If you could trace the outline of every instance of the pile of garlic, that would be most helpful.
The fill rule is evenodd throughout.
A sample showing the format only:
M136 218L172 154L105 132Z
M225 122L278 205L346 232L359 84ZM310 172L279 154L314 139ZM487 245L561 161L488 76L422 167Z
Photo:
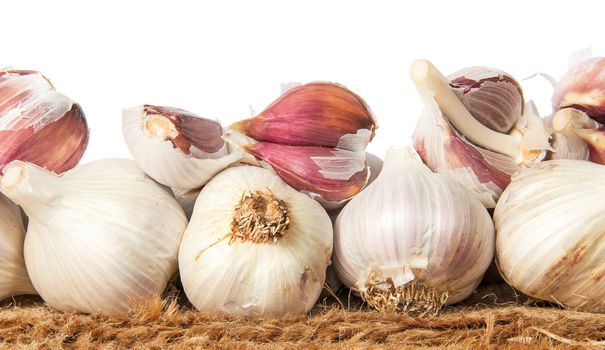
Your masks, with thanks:
M605 313L605 295L599 288L605 282L605 251L602 247L605 224L600 178L605 171L605 71L605 59L579 55L582 59L554 86L552 115L542 118L533 103L526 100L520 85L510 74L490 67L468 67L446 77L426 59L412 63L411 78L425 104L410 145L389 148L385 161L365 151L377 128L377 121L364 99L338 83L316 82L292 87L256 116L223 127L220 122L174 107L145 105L123 110L123 136L134 160L106 159L76 166L88 142L88 132L81 108L54 88L39 72L0 70L0 226L0 299L21 294L38 294L50 306L59 310L109 314L126 313L138 302L162 294L174 278L179 276L185 294L193 306L204 313L276 315L309 313L327 285L333 293L343 285L359 295L366 304L379 310L432 314L471 295L494 260L505 281L523 293L570 308ZM493 221L488 210L494 208Z

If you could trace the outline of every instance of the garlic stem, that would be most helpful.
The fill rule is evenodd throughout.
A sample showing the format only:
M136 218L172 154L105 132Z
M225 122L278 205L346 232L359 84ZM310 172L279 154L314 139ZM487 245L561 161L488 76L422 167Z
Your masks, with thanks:
M496 132L486 127L473 117L450 88L448 79L432 64L426 60L417 60L412 65L410 69L410 75L418 90L421 96L434 98L441 110L456 129L467 138L478 146L506 155L520 163L523 159L520 144L520 140L513 136L506 134Z
M572 128L573 130L580 129L587 129L594 128L598 127L598 124L587 116L585 112L575 109L571 108L565 108L560 110L559 110L553 115L552 122L553 129L558 132L561 132L568 128Z

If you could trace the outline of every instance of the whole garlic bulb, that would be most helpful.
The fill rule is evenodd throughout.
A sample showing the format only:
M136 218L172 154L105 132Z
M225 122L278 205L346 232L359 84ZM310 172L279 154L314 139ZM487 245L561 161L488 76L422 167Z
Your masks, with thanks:
M171 277L176 273L178 246L187 221L182 209L169 191L144 174L133 161L120 159L106 159L79 166L59 176L29 163L14 161L7 165L0 183L2 192L22 207L30 219L24 245L25 262L33 285L43 299L51 306L61 311L100 312L107 314L126 312L134 298L143 298L162 293Z
M492 260L494 252L494 228L490 217L484 206L463 187L447 177L430 171L411 147L393 147L388 150L383 169L377 179L344 207L335 224L334 264L340 279L346 286L359 293L368 304L378 309L431 312L439 310L442 305L455 303L469 296L477 286Z
M605 266L603 258L605 251L605 204L602 191L602 180L605 173L605 166L579 160L554 160L543 162L531 168L525 169L513 177L511 183L503 193L495 209L494 220L497 233L496 245L497 263L503 277L509 284L527 295L576 309L595 312L605 312Z
M290 187L271 171L258 167L240 166L225 170L207 183L198 196L190 222L184 234L179 253L179 264L181 279L185 292L192 304L200 311L236 314L267 314L276 315L307 312L312 308L320 294L332 251L333 241L331 222L326 212L316 201Z
M200 188L215 175L225 168L241 159L244 155L241 151L233 149L222 139L223 129L217 121L202 118L190 112L177 108L147 105L143 105L123 110L123 134L128 147L138 166L156 181L172 188L187 190Z
M21 213L18 207L4 196L0 193L0 300L14 295L27 294L36 294L27 273L23 256L23 243L25 236L25 227L24 229Z

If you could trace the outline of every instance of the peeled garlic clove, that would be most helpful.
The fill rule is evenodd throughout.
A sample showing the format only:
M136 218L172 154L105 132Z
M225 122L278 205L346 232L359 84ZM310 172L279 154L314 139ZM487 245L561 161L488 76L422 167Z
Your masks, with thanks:
M360 191L366 183L368 178L368 170L365 158L367 154L363 151L356 152L334 148L292 146L261 142L245 146L246 151L264 162L280 177L289 185L296 189L310 194L315 198L336 203L348 200Z
M181 208L169 191L144 174L132 160L106 159L79 166L59 176L29 163L14 161L7 165L0 183L0 191L23 208L30 219L24 245L24 257L32 283L46 303L59 310L109 314L126 312L133 301L162 293L171 277L176 273L179 242L187 224L187 220Z
M556 110L569 107L581 110L585 112L593 119L601 123L605 123L605 57L596 57L583 60L569 70L560 80L556 85L552 100L553 108Z
M508 134L495 131L482 124L476 116L472 115L450 87L450 82L429 61L417 60L411 67L410 74L425 104L425 109L418 123L413 136L414 145L427 165L433 170L451 177L469 189L489 208L494 206L497 199L510 180L510 175L518 171L520 165L529 164L543 160L551 146L549 142L550 136L543 121L538 115L534 105L530 102L523 107L523 114L517 119L512 129Z
M147 105L127 109L123 111L123 134L129 149L138 166L155 180L167 186L186 190L199 188L219 172L243 157L243 153L237 150L231 150L222 138L223 132L221 125L216 121L202 118L190 112L176 108Z
M80 106L65 96L57 92L48 80L40 72L7 70L0 72L0 170L10 162L17 159L31 162L57 173L61 173L74 167L82 157L88 141L88 131L85 116Z
M436 312L445 304L455 303L469 296L477 286L492 260L494 252L494 228L490 217L483 205L464 188L446 176L433 173L424 165L412 147L393 147L388 150L383 169L378 178L345 206L335 222L334 264L340 279L346 286L359 293L369 305L382 310Z
M468 111L483 125L495 131L502 133L508 133L519 119L523 112L524 101L521 86L513 77L502 71L487 67L469 67L449 75L450 85Z
M363 99L343 86L335 83L315 82L291 88L286 91L274 102L256 117L240 121L234 124L230 128L246 135L257 141L296 146L338 147L349 150L363 150L372 138L377 127L374 116Z
M605 175L605 166L579 160L551 160L521 171L513 177L512 182L502 195L495 209L494 220L497 233L496 248L498 265L503 277L511 286L532 297L553 302L571 308L594 312L605 312L605 266L603 262L603 235L605 223L602 180Z
M23 255L23 243L25 236L25 230L22 218L21 213L18 207L4 196L0 193L0 295L0 301L11 296L23 294L37 294L28 276Z
M183 237L179 254L179 266L181 279L186 295L199 311L239 314L282 315L288 313L304 313L311 309L321 292L332 249L332 229L329 217L320 205L309 197L294 190L267 169L249 166L240 166L225 170L205 185L197 199L191 220Z

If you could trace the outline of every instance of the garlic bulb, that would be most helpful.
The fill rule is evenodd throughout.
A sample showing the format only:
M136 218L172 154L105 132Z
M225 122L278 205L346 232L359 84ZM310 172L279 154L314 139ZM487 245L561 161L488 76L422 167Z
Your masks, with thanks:
M414 146L427 166L436 172L449 176L469 189L488 208L494 207L500 194L509 182L512 175L523 165L541 161L551 149L549 141L551 135L533 104L529 102L522 106L522 96L518 85L513 84L514 79L496 71L491 78L473 73L474 80L466 76L456 78L451 82L446 78L428 61L418 60L412 65L410 74L425 104L425 109L419 120L413 136ZM463 94L466 89L470 89L469 94L473 93L472 98ZM508 129L511 123L514 123L511 131L499 132ZM473 111L478 115L471 114L467 107ZM479 90L474 92L476 86ZM452 89L457 91L458 95Z
M36 294L27 273L23 256L23 243L25 235L25 230L19 208L4 196L0 193L0 295L0 300L14 295L27 294Z
M47 304L61 311L100 312L107 314L126 312L134 299L143 298L162 293L169 279L176 273L178 246L187 221L182 209L168 190L160 186L140 170L132 160L106 159L77 167L59 176L29 163L14 160L5 168L0 187L3 193L22 207L30 219L24 245L25 262L33 285Z
M410 147L393 147L388 150L383 169L377 179L344 207L335 224L334 264L340 279L346 286L359 293L368 304L378 309L431 312L439 310L442 305L455 303L469 296L477 286L492 260L494 252L494 228L490 217L483 205L464 188L446 176L433 173L423 164L415 151Z
M374 116L363 99L340 84L324 82L314 82L289 89L261 113L255 117L237 122L230 126L231 131L242 133L249 139L249 144L238 144L242 149L260 160L261 165L272 170L288 184L297 190L308 193L328 209L342 207L346 201L358 193L366 184L368 176L365 148L372 139L377 126Z
M127 109L123 111L123 134L128 147L137 164L144 171L155 180L169 187L187 190L199 188L219 172L242 158L243 152L236 150L231 150L222 138L223 131L221 126L218 122L200 117L190 112L176 108L147 105Z
M179 265L182 283L186 294L194 306L200 311L236 314L267 314L276 315L307 312L312 308L321 292L332 250L332 229L329 217L319 204L307 196L294 190L269 170L250 166L241 166L225 170L207 183L198 196L191 220L184 234L179 253Z
M605 312L605 265L603 261L605 242L603 235L605 224L602 178L605 174L605 166L579 160L554 160L543 162L531 168L525 169L513 177L512 182L502 195L495 209L494 220L497 233L496 248L498 266L504 278L509 284L527 295L576 309L595 312Z
M13 70L0 70L0 173L6 164L16 159L32 162L57 173L61 173L74 167L81 158L88 143L88 131L85 117L81 107L64 95L57 92L48 79L40 73L35 71Z

